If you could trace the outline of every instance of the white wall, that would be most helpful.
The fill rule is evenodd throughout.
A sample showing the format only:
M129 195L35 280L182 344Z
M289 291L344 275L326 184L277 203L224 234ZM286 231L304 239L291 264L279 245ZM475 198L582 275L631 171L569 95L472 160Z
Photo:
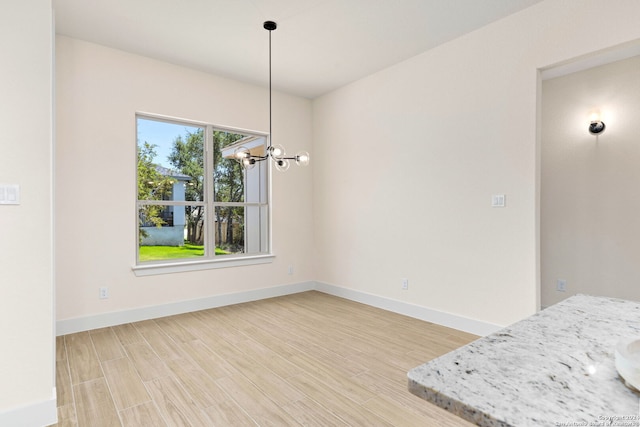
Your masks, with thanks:
M55 400L52 230L52 15L50 0L10 0L0 3L0 114L0 183L21 185L20 205L0 205L0 338L2 345L0 356L0 425L22 425L16 420L28 419L35 424L55 422Z
M318 281L504 326L535 312L539 306L537 129L538 69L640 37L640 2L633 0L567 2L548 0L313 101L314 155L314 203ZM507 194L507 208L490 208L491 194ZM409 278L409 290L401 291L400 278Z
M311 189L312 169L292 167L285 175L274 171L273 188L273 248L277 258L270 264L143 277L135 277L131 268L134 264L137 241L135 226L135 149L136 145L135 112L140 111L207 122L249 130L268 131L268 90L58 35L56 43L56 108L57 120L56 197L57 319L61 321L246 291L313 280ZM294 152L304 149L311 151L311 101L275 92L273 102L273 123L274 141ZM109 287L109 300L99 300L97 290L102 286ZM294 266L294 275L288 275L288 265Z
M640 300L640 264L638 260L640 249L640 156L640 55L633 58L543 82L542 98L541 229L542 305L550 305L576 293L581 293ZM591 110L600 110L607 129L596 137L587 132ZM566 280L567 292L558 292L555 286L558 279Z

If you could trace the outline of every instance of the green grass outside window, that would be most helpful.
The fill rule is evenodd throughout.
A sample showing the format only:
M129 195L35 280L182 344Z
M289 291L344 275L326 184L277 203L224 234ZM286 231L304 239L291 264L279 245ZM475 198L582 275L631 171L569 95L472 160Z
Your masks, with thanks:
M141 262L173 259L178 259L200 257L204 256L204 245L185 244L182 246L139 246L139 259ZM228 252L216 247L215 252L216 255L225 255L230 253Z

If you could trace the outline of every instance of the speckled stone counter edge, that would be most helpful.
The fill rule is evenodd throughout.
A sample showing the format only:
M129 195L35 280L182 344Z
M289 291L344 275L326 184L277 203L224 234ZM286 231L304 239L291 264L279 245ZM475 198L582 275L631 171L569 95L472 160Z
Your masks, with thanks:
M413 394L468 421L474 423L479 426L486 427L515 427L510 424L498 420L480 411L478 411L448 396L444 395L409 378L408 383L408 390Z

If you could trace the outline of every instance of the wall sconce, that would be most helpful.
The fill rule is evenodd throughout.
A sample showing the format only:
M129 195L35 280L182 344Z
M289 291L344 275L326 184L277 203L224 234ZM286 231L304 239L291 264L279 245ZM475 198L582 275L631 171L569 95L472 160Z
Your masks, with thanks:
M591 116L591 121L588 129L591 134L596 135L600 134L604 131L606 127L605 123L601 120L600 115L599 113L593 113Z

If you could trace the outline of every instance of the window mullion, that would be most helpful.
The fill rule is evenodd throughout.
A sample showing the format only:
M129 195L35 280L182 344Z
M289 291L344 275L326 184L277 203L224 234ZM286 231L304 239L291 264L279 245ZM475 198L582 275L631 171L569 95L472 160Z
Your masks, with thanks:
M215 256L215 241L214 216L214 155L214 145L213 147L214 131L213 126L207 124L205 131L205 163L204 167L205 183L204 199L206 204L205 213L205 233L206 238L205 247L205 253L207 257L212 258Z

